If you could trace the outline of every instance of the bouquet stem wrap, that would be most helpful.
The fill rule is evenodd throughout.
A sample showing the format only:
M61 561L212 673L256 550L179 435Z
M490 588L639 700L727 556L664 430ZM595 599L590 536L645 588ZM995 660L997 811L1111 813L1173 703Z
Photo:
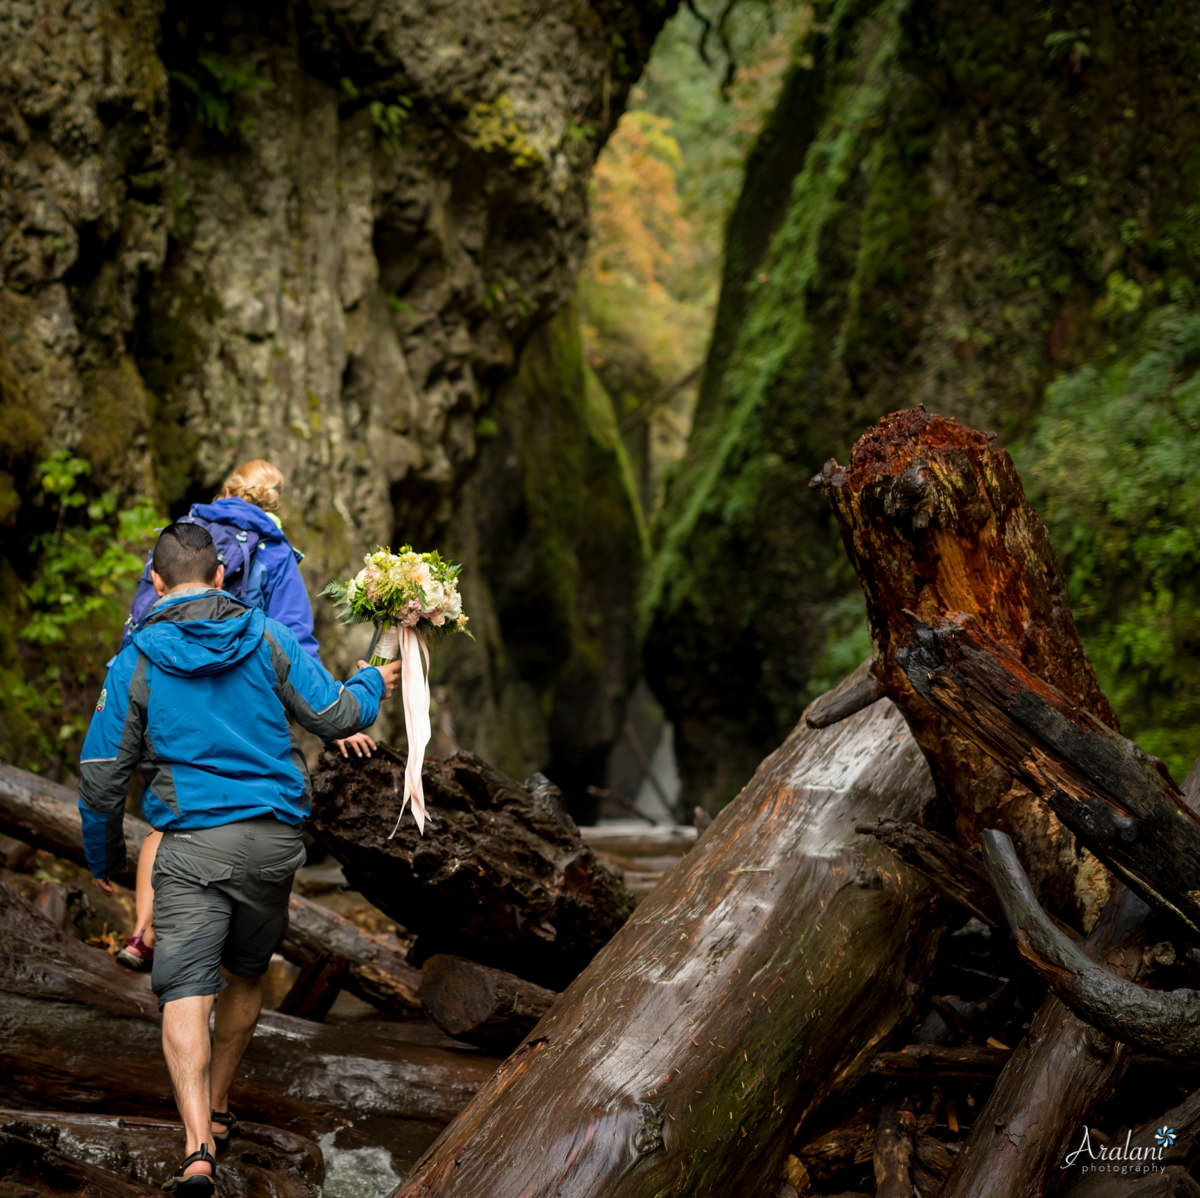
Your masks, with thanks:
M399 631L402 697L408 748L404 791L400 813L389 839L396 834L406 806L411 802L412 810L419 832L423 834L425 807L422 782L422 769L425 750L431 736L430 707L430 693L428 681L429 657L424 637L414 628L403 624Z

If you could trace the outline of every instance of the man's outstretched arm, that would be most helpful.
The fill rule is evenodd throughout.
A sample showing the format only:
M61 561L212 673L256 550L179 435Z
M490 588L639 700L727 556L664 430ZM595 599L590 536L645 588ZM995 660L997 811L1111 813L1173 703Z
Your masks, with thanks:
M362 668L344 684L336 681L322 665L305 654L297 639L288 629L269 619L266 634L278 683L277 692L288 713L308 730L325 740L333 740L345 737L373 723L377 717L382 699L391 694L399 675L399 662L388 666Z

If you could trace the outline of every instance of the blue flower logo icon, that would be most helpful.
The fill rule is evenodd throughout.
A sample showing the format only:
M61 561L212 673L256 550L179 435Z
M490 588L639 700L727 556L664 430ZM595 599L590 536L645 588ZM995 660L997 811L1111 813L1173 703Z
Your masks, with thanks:
M1156 1145L1162 1148L1170 1147L1174 1144L1176 1137L1176 1133L1174 1129L1170 1127L1164 1126L1156 1130L1155 1135Z

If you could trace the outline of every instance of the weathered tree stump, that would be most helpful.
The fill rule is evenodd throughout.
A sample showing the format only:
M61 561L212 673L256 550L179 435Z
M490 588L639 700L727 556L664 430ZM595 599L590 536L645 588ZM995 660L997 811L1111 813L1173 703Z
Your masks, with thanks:
M916 408L891 414L858 440L844 469L831 459L813 483L823 489L839 525L845 548L863 586L875 655L871 672L901 709L925 755L963 846L973 848L984 826L1009 831L1027 861L1039 896L1058 914L1077 913L1091 923L1108 893L1106 877L1042 803L916 692L896 655L913 641L913 620L932 622L953 613L970 613L993 642L1005 645L1035 675L1051 679L1075 706L1114 726L1116 721L1080 642L1045 527L1026 499L1011 457L987 435Z
M1087 847L1150 902L1165 908L1194 934L1200 934L1200 815L1184 802L1181 791L1160 762L1148 758L1138 746L1069 701L1052 679L1033 674L1003 646L989 641L972 620L960 618L915 625L913 643L899 653L900 664L917 691L967 737L1028 786Z
M619 878L599 863L583 840L553 787L526 788L471 754L459 753L443 762L426 760L423 781L429 815L424 837L407 818L391 838L400 808L403 761L385 748L368 760L348 759L326 752L314 777L313 831L342 864L348 883L418 937L417 959L442 951L476 960L551 988L561 988L579 972L628 917L632 904Z
M513 975L450 954L438 954L426 961L422 969L421 998L424 1011L449 1036L496 1051L507 1052L517 1045L549 1009L557 994Z
M928 772L894 707L882 701L823 732L800 725L543 1018L537 1027L431 1149L396 1195L492 1198L602 1193L606 1198L754 1193L777 1177L794 1130L835 1089L864 1069L876 1046L909 1010L911 977L919 977L935 940L926 887L876 842L853 832L856 821L914 817L932 794Z
M1116 722L1077 636L1066 592L1044 526L1026 500L1011 458L985 435L920 409L893 413L859 439L844 470L831 460L813 484L823 488L838 521L846 550L864 588L875 656L871 672L901 709L927 759L962 846L974 847L983 828L998 827L1012 834L1029 866L1037 892L1057 915L1091 924L1111 890L1108 876L1035 795L918 693L903 669L902 652L913 643L915 623L935 623L956 613L968 613L991 642L1005 647L1032 675L1052 679L1072 705L1113 727ZM1096 1033L1054 1002L1036 1017L1036 1034L1015 1051L943 1192L943 1198L1022 1196L1039 1190L1048 1163L1062 1151L1074 1125L1120 1074L1124 1053L1097 1048Z

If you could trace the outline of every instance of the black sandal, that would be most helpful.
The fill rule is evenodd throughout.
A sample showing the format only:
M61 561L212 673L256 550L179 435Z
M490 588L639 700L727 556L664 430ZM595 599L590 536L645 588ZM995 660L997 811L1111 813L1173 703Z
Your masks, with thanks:
M211 1110L211 1121L222 1126L226 1130L221 1134L211 1133L218 1153L227 1147L233 1133L239 1129L239 1122L235 1114L231 1111L220 1112Z
M187 1156L162 1185L163 1191L184 1195L188 1198L208 1198L215 1193L216 1160L208 1150L207 1144L202 1144L198 1150ZM187 1167L202 1160L209 1163L212 1169L211 1174L185 1174Z

